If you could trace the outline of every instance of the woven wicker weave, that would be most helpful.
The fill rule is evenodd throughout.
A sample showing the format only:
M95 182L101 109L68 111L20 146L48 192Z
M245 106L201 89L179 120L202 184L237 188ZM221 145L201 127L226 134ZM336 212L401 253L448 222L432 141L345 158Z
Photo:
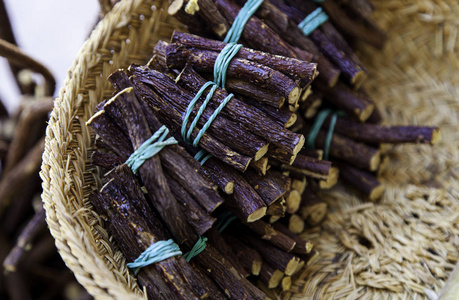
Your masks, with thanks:
M321 255L294 284L295 299L373 298L378 297L423 298L425 288L437 291L442 287L458 257L459 234L459 141L458 129L459 103L459 72L457 37L459 9L455 0L378 0L375 16L382 27L390 32L390 43L382 53L361 45L362 53L371 73L366 85L382 110L388 124L429 124L442 126L444 142L433 148L426 146L399 146L386 148L388 161L381 170L381 177L389 187L381 204L364 203L340 186L325 195L333 211L323 225L304 234L317 245ZM80 283L93 295L99 298L136 299L144 296L125 266L125 259L119 250L111 244L109 235L87 201L88 193L98 185L99 173L89 162L95 136L85 125L97 103L111 95L112 91L106 79L111 72L135 62L144 64L151 55L152 45L159 39L168 39L173 29L181 26L164 12L167 1L121 1L101 22L81 49L56 102L48 127L41 174L44 189L43 200L49 227L61 255ZM288 293L278 296L284 299L292 295Z

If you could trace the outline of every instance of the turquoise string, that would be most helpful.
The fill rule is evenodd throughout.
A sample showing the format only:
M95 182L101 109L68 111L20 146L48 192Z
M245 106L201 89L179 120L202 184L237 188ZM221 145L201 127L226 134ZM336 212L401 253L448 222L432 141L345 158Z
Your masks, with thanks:
M318 113L316 118L311 128L306 140L305 144L305 148L315 150L315 141L317 137L324 122L329 115L332 114L325 140L323 157L327 161L329 157L329 151L333 135L334 130L338 116L345 116L346 114L342 111L334 111L330 109L325 109Z
M228 43L219 54L216 59L214 67L214 82L208 82L203 85L190 102L185 113L181 129L181 133L185 142L190 143L190 139L193 131L216 90L219 85L223 89L226 81L226 71L230 62L238 52L242 46L235 43ZM231 99L234 95L230 94L223 100L206 122L198 133L192 143L193 147L197 147L202 137L211 125L212 123L221 111ZM190 125L187 132L187 125L194 107L205 91L210 86L212 86ZM202 155L201 165L205 163L213 155L206 155Z
M210 158L212 157L212 154L209 154L206 150L202 149L194 156L195 160L197 160L202 165Z
M194 257L196 256L204 250L206 246L206 242L209 240L205 237L199 236L199 238L198 240L190 251L184 254L183 256L186 260L188 262Z
M233 221L237 219L237 217L230 212L228 211L223 211L225 212L221 213L215 225L217 229L220 233L224 231L229 224Z
M256 11L263 2L263 0L248 0L239 12L227 34L224 40L225 43L234 42L238 42L242 34L243 29L250 18Z
M310 35L311 33L321 25L328 20L328 18L327 14L323 11L321 7L319 7L311 13L299 24L298 23L298 28L301 29L306 36Z
M229 43L222 49L217 58L214 65L214 81L219 87L224 88L225 86L227 72L226 71L231 61L234 57L239 51L243 45L232 42Z
M158 241L150 246L133 262L126 265L131 269L135 269L134 270L135 275L137 275L141 268L157 262L159 262L171 257L175 256L182 255L179 246L171 239L165 241Z
M198 146L200 140L215 119L221 111L225 106L234 96L233 94L229 94L220 104L214 112L209 118L206 123L205 123L193 142L193 146L196 147Z
M243 45L236 44L239 40L245 25L264 0L248 0L239 12L233 23L224 40L227 44L218 55L214 65L214 82L208 82L202 86L188 106L182 124L181 133L184 140L189 143L192 133L198 122L204 110L211 99L217 87L225 88L227 69L231 61ZM198 146L200 140L217 116L234 95L230 93L222 102L203 126L192 143L194 147ZM212 85L212 87L199 109L188 130L186 130L188 122L194 107L199 99L207 88ZM201 166L213 155L206 154L205 150L200 150L196 156L200 159Z
M176 138L171 137L166 140L165 139L169 131L164 125L156 131L151 138L147 140L137 149L133 152L127 160L126 164L130 167L134 174L136 174L138 170L146 160L152 157L162 150L167 145L177 144Z

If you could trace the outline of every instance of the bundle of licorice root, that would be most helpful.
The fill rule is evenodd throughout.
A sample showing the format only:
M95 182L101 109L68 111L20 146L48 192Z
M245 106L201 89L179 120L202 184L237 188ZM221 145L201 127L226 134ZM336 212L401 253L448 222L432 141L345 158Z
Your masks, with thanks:
M295 80L303 91L298 103L289 103L288 108L281 105L276 109L262 100L274 97L259 92L248 84L239 81L234 87L230 82L226 86L227 90L236 94L237 98L255 106L269 115L295 113L287 125L291 131L302 133L307 138L306 149L325 150L307 154L316 159L325 159L333 162L328 186L323 180L314 186L320 187L330 187L338 176L355 188L367 199L378 200L385 189L375 176L381 161L380 144L423 143L436 144L440 139L439 128L422 126L379 126L382 119L370 96L361 85L367 75L367 70L350 45L359 40L381 49L387 39L385 33L372 21L371 14L374 8L368 0L329 0L325 1L281 0L248 1L244 0L170 0L168 12L187 25L189 30L199 36L175 32L170 41L184 50L185 62L200 73L206 71L188 52L217 51L227 44L205 38L215 38L227 41L233 27L238 24L239 12L248 7L254 14L246 18L247 22L240 30L242 45L276 55L317 63L318 77L309 85L300 85L305 81ZM276 161L272 153L277 152L270 146L268 152L269 164L300 180L308 174L302 169L302 157L291 165ZM175 53L167 53L167 67L178 67Z
M333 187L340 178L354 186L368 199L377 200L384 190L374 174L382 161L379 145L383 143L436 143L440 136L435 127L377 125L381 118L368 94L360 87L366 75L366 70L341 33L358 38L352 30L336 29L328 17L346 15L348 22L385 36L371 21L365 0L355 1L321 2L325 11L313 2L288 0L236 0L172 0L168 12L187 24L192 34L175 31L169 42L159 41L153 49L153 56L145 66L131 65L128 69L115 72L108 77L115 90L114 96L100 103L88 124L97 134L93 163L104 169L103 187L91 195L90 200L129 262L129 266L153 299L207 298L264 299L268 290L279 286L285 291L289 289L293 275L300 272L317 253L299 235L305 227L318 225L326 216L327 206L317 191ZM382 46L370 39L366 40L376 46Z
M274 171L263 176L253 168L242 174L214 157L208 158L203 166L178 143L191 147L172 132L169 136L169 130L158 120L162 113L149 103L147 97L158 97L150 87L138 82L135 75L128 76L121 70L110 75L110 80L118 92L114 97L101 103L88 123L98 135L96 142L98 149L92 156L93 162L106 170L103 187L89 196L91 202L122 250L139 280L153 299L188 299L205 298L264 299L266 295L252 283L258 281L269 288L281 287L287 291L292 283L291 276L301 270L313 255L312 245L290 231L287 223L278 222L273 226L261 219L270 210L274 210L271 214L280 216L285 213L283 196L292 192L290 179ZM215 178L214 183L207 178Z

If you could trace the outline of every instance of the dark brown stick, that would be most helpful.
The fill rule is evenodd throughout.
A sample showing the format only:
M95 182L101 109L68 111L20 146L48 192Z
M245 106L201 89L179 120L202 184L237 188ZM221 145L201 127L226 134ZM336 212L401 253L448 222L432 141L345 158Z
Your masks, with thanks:
M290 188L290 180L287 176L283 176L282 174L272 171L268 172L266 175L262 176L258 174L254 171L249 169L244 173L244 177L261 197L268 207L274 202L283 196Z
M32 250L32 244L40 233L43 232L46 227L45 216L45 212L42 207L27 224L27 225L21 233L17 240L16 244L10 252L3 262L3 266L7 272L16 272L18 267L20 267L21 262L25 259L25 255L27 252Z
M374 175L366 171L357 169L350 165L345 163L339 162L334 163L339 167L340 171L341 177L345 182L349 184L362 194L363 196L371 201L375 202L383 195L384 191L384 187L377 179Z
M291 252L295 246L296 242L292 239L286 235L276 230L269 224L261 220L251 223L247 223L243 225L249 228L263 239L269 241L269 243L286 252Z
M262 88L270 90L284 97L289 103L293 104L297 102L301 91L298 85L291 79L278 71L261 64L241 58L233 58L226 71L228 78L234 78L246 80ZM197 72L212 73L213 71L215 62L219 52L186 47L180 44L171 43L166 48L167 67L175 69L181 69L187 64L191 65Z
M216 229L217 228L213 228L206 234L210 242L221 254L238 272L239 274L245 278L249 276L250 272L244 268L240 261L237 257L232 251L228 243Z
M298 154L295 160L291 166L283 164L280 168L287 170L293 170L301 173L307 176L318 179L323 180L327 180L330 174L331 162L317 159L304 155Z
M342 118L338 118L335 127L335 131L343 135L353 139L359 141L371 144L390 143L428 143L432 145L438 143L441 139L440 129L437 127L415 126L386 126L361 123L356 122ZM329 126L329 118L324 122L324 126Z
M201 172L205 174L208 173L210 180L215 180L214 183L221 185L228 181L233 182L234 185L232 194L225 198L226 200L226 205L231 207L233 213L243 220L249 222L255 221L263 217L266 213L266 206L264 202L254 189L249 184L237 171L225 165L220 163L212 158L211 158L203 165ZM184 147L193 155L196 153L196 150L183 142L180 138L177 138Z
M132 145L129 140L127 136L123 134L121 128L114 124L103 110L101 110L92 116L85 124L89 126L102 138L104 145L108 146L110 150L117 154L123 161L127 160L132 152Z
M263 105L263 104L250 98L244 97L239 97L242 101L256 108L261 111L269 117L275 122L284 127L284 128L288 128L292 126L295 122L297 118L297 115L289 110L286 106L279 108L272 107L267 105Z
M255 238L251 235L244 235L242 238L244 242L251 246L261 254L268 264L281 271L290 276L297 268L299 262L299 258L290 253L285 252L279 249L267 242L259 239Z
M313 247L312 243L306 241L301 238L297 235L291 232L286 226L279 222L273 223L273 227L280 232L288 236L296 242L295 246L292 251L293 253L302 254L307 254L311 252Z
M12 29L10 20L3 0L0 3L0 38L14 45L18 45L16 40ZM21 81L19 77L19 73L25 70L19 66L13 63L9 63L11 71L20 90L22 95L27 95L34 94L35 84L33 81L28 83ZM2 109L0 108L0 117L2 117L2 112L1 114ZM3 105L0 103L0 107Z
M28 153L17 165L14 169L9 172L9 175L1 179L0 184L0 215L2 215L7 207L10 205L11 197L15 193L22 188L25 181L36 173L39 169L41 165L43 150L44 152L44 138L40 139Z
M339 109L343 110L350 116L362 122L366 121L370 116L374 109L374 105L369 98L365 97L363 94L352 90L346 86L342 83L339 83L331 89L330 89L320 84L316 84L315 88L324 95L324 99L331 103Z
M317 75L317 64L303 61L293 58L279 56L243 47L239 51L235 57L249 60L271 68L280 72L294 79L304 79L302 87L308 86ZM205 50L209 50L219 52L226 46L226 43L214 40L207 39L197 36L175 31L171 39L172 42L179 43L191 47Z
M261 281L262 282L266 285L267 285L269 289L273 289L279 286L280 283L283 277L284 277L284 273L280 270L276 269L269 264L268 263L264 263L261 268L260 274L259 277Z
M341 10L337 4L332 1L327 1L320 4L324 9L329 17L336 25L338 29L345 33L363 41L379 49L383 48L387 39L386 34L373 24L368 23L364 24L359 22L356 22L355 18L352 19L346 15L345 11Z
M100 152L101 151L96 151L92 154L91 159L93 163L93 164L107 169L111 169L119 165L124 163L124 161L122 160L116 155L108 153Z
M51 72L43 65L37 61L30 57L24 53L15 45L8 42L4 40L0 39L0 55L6 58L10 62L20 67L29 69L40 74L44 77L45 81L45 90L47 96L52 96L54 92L56 83L54 78Z
M248 246L239 239L227 234L222 235L225 240L226 240L228 245L244 267L247 270L253 275L257 276L260 272L261 267L263 263L262 257L257 251L252 248Z
M22 110L16 128L16 133L10 145L8 155L6 159L6 165L4 166L3 175L4 176L21 160L28 150L28 140L35 138L32 134L33 130L40 126L40 122L42 129L46 125L47 115L53 108L54 102L52 98L44 98L38 99ZM42 136L43 132L40 132L40 136ZM42 131L41 127L39 131Z
M201 207L191 195L175 180L167 173L165 175L169 186L172 192L175 196L178 202L182 207L184 213L187 218L188 223L192 226L199 235L202 235L210 229L216 220L216 219L208 214L205 209Z
M347 162L359 168L364 168L373 171L378 169L380 162L380 154L379 150L362 143L355 142L348 138L344 137L337 133L334 133L332 139L329 150L330 156ZM325 142L326 133L321 130L317 136L315 143L316 148L323 149ZM310 131L310 126L305 124L305 132Z

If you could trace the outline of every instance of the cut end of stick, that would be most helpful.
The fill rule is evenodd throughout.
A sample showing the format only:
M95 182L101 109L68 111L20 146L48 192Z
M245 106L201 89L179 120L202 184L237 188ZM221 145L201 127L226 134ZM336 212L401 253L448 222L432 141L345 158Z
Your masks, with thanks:
M293 180L291 186L291 188L297 191L301 194L303 193L307 185L307 180L305 176L302 180L296 179Z
M304 260L301 260L298 265L296 269L293 274L294 275L300 272L306 263Z
M260 272L263 262L260 258L260 260L256 259L258 260L254 260L252 264L252 268L251 271L252 275L258 276L260 273Z
M306 109L304 113L304 117L307 119L309 119L313 118L316 114L318 110L322 103L322 99L320 98L318 98L313 101L310 106Z
M300 100L302 101L300 102L304 102L312 92L311 86L309 86L303 90Z
M290 117L284 125L284 128L288 128L292 126L296 122L298 117L297 117L296 113L292 113Z
M373 104L371 104L367 106L360 112L359 116L359 120L362 122L365 122L371 115L373 112L374 108L375 108Z
M252 161L250 165L252 167L256 170L259 174L266 175L266 174L268 167L268 163L269 159L266 157L262 157L262 158L256 161Z
M283 278L281 282L281 287L284 292L288 291L290 288L292 284L292 280L290 276L287 276Z
M228 30L226 25L222 23L223 24L219 24L216 28L215 26L214 31L219 37L223 37L226 34L227 30Z
M185 12L188 14L193 15L200 9L197 0L189 0L185 8Z
M380 165L381 161L381 155L379 150L375 155L371 158L369 167L370 169L370 171L377 171Z
M224 190L225 193L229 195L229 194L233 194L234 190L234 182L228 182L225 187Z
M295 272L298 266L300 261L298 257L294 257L287 265L285 269L285 274L290 276L291 275Z
M279 270L275 270L270 279L268 284L268 288L272 289L278 287L281 281L284 276L284 274Z
M382 197L383 194L385 190L385 188L383 184L380 184L380 185L374 188L371 192L369 196L369 200L373 202L375 202Z
M312 226L315 226L321 223L327 214L328 208L327 204L324 202L322 202L317 204L310 208L311 209L307 220L308 224Z
M256 221L260 219L266 215L267 207L263 207L250 214L247 218L247 222L252 222Z
M339 176L339 169L335 167L331 167L330 170L327 180L321 180L319 183L319 187L322 189L329 189L337 184Z
M294 157L296 158L296 157L298 153L303 147L305 142L305 138L304 135L300 135L299 140L294 149L293 150ZM291 164L292 164L294 160L290 163Z
M289 219L289 223L288 227L291 232L297 234L299 234L303 232L305 225L305 223L303 219L299 216L295 214L292 214Z
M288 96L288 103L293 106L296 106L300 97L301 91L301 89L297 86L295 86L290 92Z
M269 143L267 143L261 147L256 153L254 157L254 161L257 161L261 159L267 152L269 147Z
M169 6L167 11L169 15L174 15L180 10L183 5L183 0L174 0Z
M293 214L297 212L299 210L301 201L301 195L299 191L295 190L291 190L286 200L287 206L287 212L291 214Z
M361 70L360 70L350 79L350 83L353 85L359 84L357 85L359 85L365 80L366 76L367 75L365 71Z
M431 143L432 145L436 144L441 141L442 137L441 133L440 128L436 128L432 133Z

